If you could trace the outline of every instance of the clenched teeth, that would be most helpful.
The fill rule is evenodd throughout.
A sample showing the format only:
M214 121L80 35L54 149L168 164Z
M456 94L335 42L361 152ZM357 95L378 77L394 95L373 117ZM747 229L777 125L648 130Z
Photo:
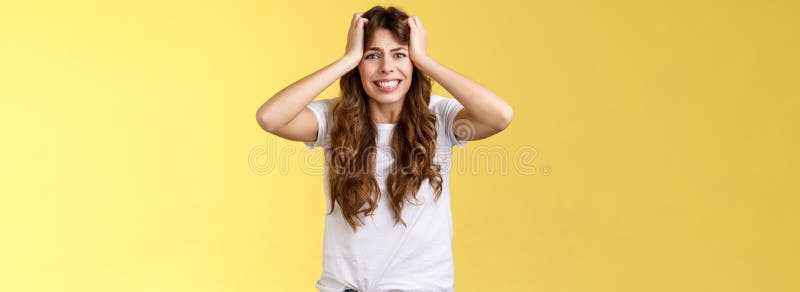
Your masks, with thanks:
M393 80L395 81L383 82L376 82L377 85L383 88L389 88L394 87L400 82L397 80Z

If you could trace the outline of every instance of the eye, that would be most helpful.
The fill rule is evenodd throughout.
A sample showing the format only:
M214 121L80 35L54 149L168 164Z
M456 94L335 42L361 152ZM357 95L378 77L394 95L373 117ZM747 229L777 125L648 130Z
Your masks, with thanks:
M407 56L403 53L396 53L395 56L396 56L400 55L401 57L402 58Z
M378 56L375 54L369 54L371 55L367 55L365 59L372 59L371 57L375 56L376 57Z

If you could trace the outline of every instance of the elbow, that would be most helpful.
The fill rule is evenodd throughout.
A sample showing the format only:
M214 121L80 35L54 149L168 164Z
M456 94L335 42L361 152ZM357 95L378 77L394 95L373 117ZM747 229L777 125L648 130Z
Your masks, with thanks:
M514 113L512 107L508 106L504 109L503 109L499 116L500 118L498 119L497 126L496 126L499 131L501 131L507 128L511 123L512 122Z
M269 120L269 115L266 114L259 109L256 114L256 120L259 125L263 130L267 132L271 132L276 129L275 123Z

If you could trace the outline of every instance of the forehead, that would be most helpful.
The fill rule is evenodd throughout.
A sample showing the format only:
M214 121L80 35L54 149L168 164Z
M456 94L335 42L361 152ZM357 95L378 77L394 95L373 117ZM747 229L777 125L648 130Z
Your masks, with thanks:
M379 29L374 32L370 41L367 47L369 48L374 47L378 47L384 49L391 49L396 47L400 47L407 48L408 45L400 44L397 39L389 30L385 29Z

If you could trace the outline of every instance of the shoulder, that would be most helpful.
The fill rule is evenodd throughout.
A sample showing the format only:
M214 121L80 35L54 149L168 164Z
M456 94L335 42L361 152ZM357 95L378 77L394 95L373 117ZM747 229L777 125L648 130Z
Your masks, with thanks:
M453 127L457 114L464 108L458 100L454 98L448 98L437 95L432 95L429 103L429 107L435 114L437 118L437 128L440 133L439 138L441 143L449 146L458 145L463 148L466 142L457 140L453 131Z
M325 121L332 111L335 105L339 100L338 96L337 98L332 98L317 100L313 101L305 107L311 110L318 119L320 123L324 123Z
M453 98L449 98L434 94L432 94L429 102L429 106L430 110L440 117L447 119L452 119L463 107L458 100Z
M433 94L432 94L429 101L429 109L430 109L435 112L441 107L441 102L446 102L447 98L444 97L439 95Z
M339 99L337 96L336 98L332 98L317 100L312 101L307 107L315 111L327 112L331 111L336 103Z
M318 146L327 145L328 141L327 133L328 131L328 120L331 112L334 106L339 99L340 98L330 98L326 99L316 100L305 106L315 115L317 122L317 139L313 142L304 142L308 149L312 149Z

